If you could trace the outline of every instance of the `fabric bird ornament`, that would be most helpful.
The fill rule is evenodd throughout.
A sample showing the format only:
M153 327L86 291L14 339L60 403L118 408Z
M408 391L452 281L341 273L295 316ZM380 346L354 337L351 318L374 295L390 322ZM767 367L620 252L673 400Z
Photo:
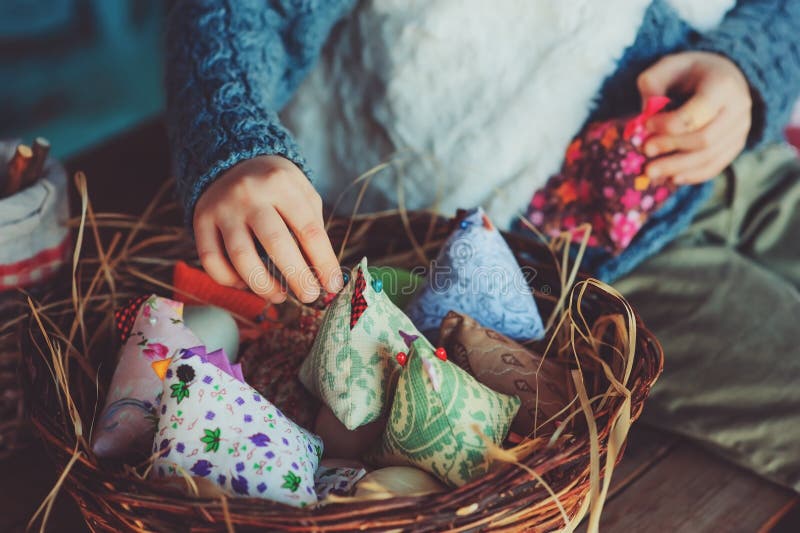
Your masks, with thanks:
M569 375L569 367L565 364L537 354L499 333L483 327L470 317L451 311L442 322L440 329L440 343L445 348L450 360L474 376L480 382L496 391L519 397L522 404L510 428L519 435L547 435L555 430L557 421L567 418L570 412L567 408L574 396Z
M647 100L643 113L632 118L592 123L569 145L561 171L549 179L544 188L535 192L527 213L528 220L544 234L553 237L568 232L573 242L582 242L586 231L578 227L586 223L592 227L588 245L602 247L616 255L625 250L649 218L677 189L670 179L654 183L645 173L647 158L642 150L648 135L645 127L646 121L670 103L667 97L652 97Z
M347 429L352 430L378 419L386 410L392 375L400 367L393 356L406 348L403 338L396 333L401 329L411 334L419 334L409 318L393 304L384 291L380 280L371 276L365 257L354 270L348 283L330 304L309 355L300 367L299 376L302 383L328 406Z
M458 366L447 360L447 353L440 348L434 350L428 342L421 338L413 341L409 353L399 358L405 361L405 367L400 374L387 424L379 447L369 455L368 460L382 466L412 465L429 472L451 487L458 487L485 474L488 466L488 446L478 431L493 444L501 445L520 406L520 399L496 392L482 384Z
M103 458L117 458L134 453L147 454L155 429L155 410L162 388L160 382L151 369L151 363L176 355L183 349L201 344L200 340L182 321L183 303L153 295L138 298L115 314L116 324L123 342L104 406L95 424L92 446L94 453Z
M453 310L472 316L481 324L501 332L516 340L540 339L544 334L544 327L530 288L520 267L508 245L480 207L468 212L459 220L456 228L442 247L436 259L430 267L425 285L407 307L408 315L419 329L432 340L436 340L438 327L448 311Z
M153 470L157 476L190 475L210 480L230 495L264 498L297 507L301 507L318 502L314 486L314 477L322 452L322 441L293 422L225 366L227 359L211 358L200 350L187 350L180 356L154 363L152 371L163 379L163 390L157 431L153 443L154 461Z

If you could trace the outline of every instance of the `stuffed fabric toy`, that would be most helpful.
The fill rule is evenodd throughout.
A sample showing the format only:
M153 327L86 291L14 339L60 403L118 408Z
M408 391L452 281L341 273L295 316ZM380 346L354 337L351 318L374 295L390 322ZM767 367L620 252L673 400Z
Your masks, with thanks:
M644 113L630 119L614 120L590 124L582 135L573 140L567 150L564 164L560 172L549 179L544 188L535 193L528 210L527 219L549 237L570 231L574 242L582 242L585 232L577 227L587 222L593 227L588 242L589 246L600 246L617 255L628 246L652 213L662 206L677 188L670 180L653 183L645 173L647 158L641 150L648 134L644 125L648 119L669 104L667 97L651 97L646 103Z
M198 338L182 321L183 303L153 295L138 298L116 313L117 326L123 343L105 402L105 406L99 416L93 435L93 449L95 454L103 458L121 457L130 453L146 453L152 440L155 423L155 409L158 397L162 390L161 383L150 368L152 363L175 355L184 349L202 344Z
M429 271L426 284L407 307L408 316L424 334L435 341L440 323L448 311L453 310L472 316L480 323L517 340L539 339L545 334L540 316L529 286L511 250L499 232L493 225L480 207L467 213L459 222L455 230L445 243Z
M407 316L393 304L385 293L379 280L371 278L365 257L354 270L348 283L331 303L309 354L300 369L299 376L302 383L328 406L347 429L353 430L377 419L385 412L392 376L399 367L394 355L407 347L397 331L402 330L411 334L419 334Z
M521 404L518 398L496 392L481 384L458 366L447 360L447 356L441 348L434 350L427 341L421 338L414 341L408 354L398 354L398 358L405 361L405 367L400 374L388 422L379 447L369 457L370 461L383 466L413 465L429 472L451 487L457 487L469 482L486 473L488 464L487 445L475 430L474 425L492 442L501 445Z
M447 352L449 359L475 377L480 382L496 391L519 397L522 405L512 424L512 430L521 435L543 435L555 431L555 422L568 416L570 411L565 409L572 399L570 392L569 368L565 364L541 357L501 334L483 327L470 317L451 311L442 322L440 330L440 342ZM553 420L545 424L552 416Z
M151 370L164 379L158 427L153 444L155 474L159 476L191 475L211 480L231 495L259 497L298 507L316 503L317 497L314 488L314 476L322 451L322 441L287 418L274 406L248 385L215 363L225 364L219 358L213 361L197 353L188 351L169 360L156 362Z

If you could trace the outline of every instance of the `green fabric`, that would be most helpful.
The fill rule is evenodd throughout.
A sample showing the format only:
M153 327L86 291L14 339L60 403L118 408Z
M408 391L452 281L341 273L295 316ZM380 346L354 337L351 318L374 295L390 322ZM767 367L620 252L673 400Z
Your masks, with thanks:
M429 472L452 487L460 486L484 474L487 466L487 445L473 427L477 427L492 442L501 445L520 406L519 398L496 392L483 385L454 363L438 359L429 343L422 338L413 342L405 369L400 374L387 426L381 440L380 449L371 455L370 461L383 465L396 465L411 464Z
M774 481L800 492L800 292L800 162L791 148L780 145L739 157L728 174L718 177L714 196L699 214L690 228L674 243L616 284L662 343L665 353L664 373L655 386L643 412L645 422L694 438L727 458Z
M396 353L408 349L399 331L415 335L420 335L408 317L392 303L384 290L375 291L365 257L353 272L350 281L334 300L326 312L314 343L308 356L300 368L299 377L303 384L329 406L338 419L349 429L354 429L377 419L384 413L393 373L400 367L395 359ZM368 305L354 327L350 329L351 301L359 270L363 273L365 281L364 297Z
M383 284L383 289L391 301L398 307L402 309L406 306L419 288L424 285L425 281L424 277L405 269L382 266L372 266L368 268L371 276L381 280Z

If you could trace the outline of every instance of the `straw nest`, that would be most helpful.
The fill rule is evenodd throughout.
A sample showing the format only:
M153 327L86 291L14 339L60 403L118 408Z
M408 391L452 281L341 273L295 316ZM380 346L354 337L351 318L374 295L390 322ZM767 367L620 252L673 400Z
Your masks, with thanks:
M0 294L0 460L6 459L19 450L27 446L29 439L28 427L24 416L23 397L18 374L18 368L20 359L19 338L19 326L27 312L27 305L23 306L24 302L16 293Z
M549 439L532 434L513 448L492 450L493 467L487 476L450 492L420 497L399 497L387 493L370 499L340 498L309 509L298 509L262 500L202 495L190 481L167 484L148 478L148 462L138 465L103 464L93 454L89 445L94 418L100 409L118 348L112 318L113 310L135 295L151 292L170 294L173 262L195 256L193 246L182 228L158 223L174 217L176 207L157 196L141 218L92 212L84 180L79 174L75 180L83 199L80 216L72 222L76 229L76 250L72 270L53 291L39 299L29 299L30 315L23 341L25 399L33 423L62 474L32 521L44 525L57 492L65 489L75 498L91 529L99 531L257 530L318 531L453 530L572 530L588 515L589 530L596 530L613 469L622 454L630 424L638 417L650 388L661 371L663 356L660 346L629 305L613 288L579 274L564 250L564 242L552 242L549 248L520 235L505 235L521 264L534 268L537 274L530 282L548 326L548 336L536 346L548 356L572 361L575 397L570 408L571 420ZM353 264L365 254L371 263L406 267L427 264L449 232L449 222L427 212L401 211L331 220L328 228L346 266Z

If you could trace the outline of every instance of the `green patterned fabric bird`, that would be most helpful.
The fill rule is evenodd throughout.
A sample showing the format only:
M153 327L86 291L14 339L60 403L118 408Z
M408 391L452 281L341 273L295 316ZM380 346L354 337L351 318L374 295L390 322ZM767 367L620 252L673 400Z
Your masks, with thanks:
M371 277L365 257L353 271L352 279L334 299L326 313L310 353L300 368L299 375L302 384L328 405L336 416L348 429L353 430L377 419L387 410L394 374L400 367L395 358L396 353L408 349L399 329L412 336L421 336L408 317L394 305L382 288L382 283Z
M488 446L476 429L495 444L501 445L520 406L519 398L496 392L481 384L461 368L446 359L446 354L441 348L434 351L428 342L421 338L414 341L408 354L406 365L399 377L387 425L379 447L369 457L370 461L380 465L414 465L429 472L452 487L458 487L485 474L488 464Z

